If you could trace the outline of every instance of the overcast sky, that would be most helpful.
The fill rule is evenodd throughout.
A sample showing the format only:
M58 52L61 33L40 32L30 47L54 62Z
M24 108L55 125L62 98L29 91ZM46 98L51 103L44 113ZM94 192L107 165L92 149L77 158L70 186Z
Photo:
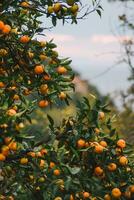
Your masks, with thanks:
M128 68L124 64L120 65L114 66L120 59L120 55L121 47L119 41L123 40L125 36L121 32L121 30L119 26L118 15L123 12L122 3L109 3L105 0L103 0L101 4L104 10L102 13L102 18L100 19L97 13L93 13L88 16L87 15L87 19L79 21L78 25L65 24L63 27L62 24L58 23L57 27L53 28L52 31L47 33L48 39L54 38L54 42L58 45L58 51L60 55L65 57L69 57L73 60L72 67L76 70L81 73L82 77L89 80L91 82L96 85L103 94L112 93L112 95L117 91L119 91L128 87L127 79L129 72ZM103 74L106 70L107 70L109 72ZM112 70L108 70L110 68ZM101 73L104 75L100 75Z

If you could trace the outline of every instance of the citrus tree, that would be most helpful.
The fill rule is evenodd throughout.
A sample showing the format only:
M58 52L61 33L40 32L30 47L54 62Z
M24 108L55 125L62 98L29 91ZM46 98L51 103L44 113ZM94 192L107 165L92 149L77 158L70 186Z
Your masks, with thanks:
M52 41L38 41L36 36L43 35L46 28L41 21L43 16L50 19L53 26L56 26L57 20L62 20L63 24L66 22L77 23L78 19L83 19L85 16L94 11L101 15L101 7L96 0L85 11L81 2L70 0L57 2L53 1L34 0L32 1L5 0L0 2L0 199L16 199L20 200L35 199L43 200L82 199L124 199L132 197L134 192L133 167L131 156L129 161L130 150L126 148L126 143L123 139L119 139L115 129L116 128L112 128L112 119L104 113L109 111L106 105L95 99L91 106L85 97L82 102L78 104L78 111L76 116L64 119L59 127L55 127L53 119L48 114L49 126L44 138L38 141L34 139L34 134L30 133L26 128L23 132L23 127L32 122L31 117L31 113L37 106L42 109L54 105L58 105L59 101L65 101L67 104L70 97L67 92L74 88L72 83L73 75L70 65L71 61L67 59L61 59L55 50L56 46ZM78 14L81 9L82 15Z

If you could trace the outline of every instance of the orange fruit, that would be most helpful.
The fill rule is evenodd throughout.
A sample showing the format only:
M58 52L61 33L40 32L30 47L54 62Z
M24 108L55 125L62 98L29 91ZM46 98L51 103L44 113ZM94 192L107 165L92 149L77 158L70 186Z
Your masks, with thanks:
M24 89L23 94L23 95L27 96L32 92L28 89Z
M27 35L25 35L21 37L20 40L21 43L28 43L30 41L30 37Z
M10 137L5 137L4 140L5 144L9 144L11 142L12 138Z
M112 193L111 191L112 197L116 198L120 198L121 196L121 192L119 188L116 188L112 189Z
M0 155L0 161L5 161L6 158L5 155L4 156L1 152Z
M122 155L119 159L119 163L123 166L126 166L128 164L128 160L127 157L123 156Z
M116 155L119 156L120 155L122 151L120 147L119 149L118 147L114 150L116 151Z
M73 14L77 13L78 9L79 11L79 6L76 4L74 4L70 9Z
M41 102L40 100L38 104L40 108L43 108L48 106L49 104L50 103L46 100L41 100Z
M130 188L129 188L131 193L134 193L134 185L131 185Z
M64 92L60 92L60 94L58 95L61 100L64 100L66 98L66 94Z
M83 192L83 198L86 199L90 197L90 193L88 192Z
M5 25L4 26L4 22L0 20L0 30L2 31L3 30Z
M16 115L16 110L12 109L10 109L7 111L7 115L12 116Z
M38 157L42 157L42 155L40 151L38 152L36 152L36 156Z
M125 148L126 147L126 143L125 140L121 139L120 138L117 142L117 146L121 148Z
M100 154L103 152L104 148L103 146L99 145L95 145L94 150L95 153Z
M104 200L111 200L111 196L108 194L107 194L104 196Z
M74 200L74 197L71 193L70 198L69 200Z
M43 61L47 59L47 56L43 54L42 53L39 57L41 61Z
M82 148L85 147L86 142L85 141L84 139L79 139L77 142L77 146L78 148Z
M45 75L44 74L43 79L47 81L52 79L51 78L49 75Z
M60 170L59 169L55 169L53 172L53 173L55 176L59 176L60 174Z
M104 147L107 147L107 142L102 140L102 142L101 140L99 144Z
M39 166L42 167L44 167L45 163L46 162L42 159L41 158Z
M117 169L117 165L114 163L110 163L108 166L108 170L112 172L116 170Z
M0 82L0 88L4 88L5 86L6 85L2 82Z
M11 27L8 25L4 25L4 27L2 31L3 34L9 34L11 30Z
M41 65L37 65L34 69L35 74L39 74L38 75L43 73L44 71L44 67Z
M40 93L43 95L48 93L48 85L46 84L42 84L40 87Z
M34 152L29 152L26 154L34 158L36 155L36 153Z
M13 142L9 143L8 147L9 147L10 150L15 151L17 150L17 143L12 141Z
M19 95L15 94L13 97L13 99L17 101L17 100L21 100L20 99Z
M29 3L24 1L25 2L21 2L20 6L27 8L29 7Z
M124 193L124 196L128 199L132 198L131 197L131 192L128 190L127 189Z
M2 146L1 152L4 156L8 156L9 152L9 147L5 145L6 146Z
M98 168L97 166L94 170L95 175L99 176L103 175L103 169L102 168L98 166Z
M45 149L41 149L41 151L40 151L42 155L47 154L49 152Z
M96 134L99 134L100 132L101 131L97 128L94 129L94 130Z
M53 7L53 11L56 13L57 13L61 10L62 6L60 3L55 3Z
M105 113L103 112L99 112L98 115L99 119L101 120L105 118Z
M24 165L28 163L28 158L24 158L26 157L20 159L20 163L23 165L24 163Z
M52 14L54 12L53 7L54 6L48 6L47 10L48 14Z
M0 49L0 55L5 56L9 53L8 52L6 49ZM1 73L5 72L1 69L2 72Z
M55 167L55 163L54 162L50 162L50 165L49 166L51 169Z
M45 47L46 45L46 41L40 41L40 45L41 47Z
M34 53L32 52L28 52L29 59L30 57L32 59L34 57Z
M57 69L57 72L60 74L66 74L67 73L67 69L63 66L59 66Z

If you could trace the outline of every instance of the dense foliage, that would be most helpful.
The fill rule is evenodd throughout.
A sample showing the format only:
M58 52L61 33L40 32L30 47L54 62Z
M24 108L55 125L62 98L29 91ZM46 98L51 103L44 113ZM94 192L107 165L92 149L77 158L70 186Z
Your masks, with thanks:
M83 5L79 2L71 0L64 2L59 2L36 0L31 1L5 0L0 2L0 199L16 199L20 200L24 199L55 200L67 199L71 200L76 199L124 199L132 197L134 192L133 163L131 159L130 150L123 139L119 139L116 129L112 127L112 118L109 117L107 106L95 99L94 103L90 103L85 97L83 101L78 103L78 111L75 116L68 119L64 119L60 126L56 127L52 118L48 114L49 126L46 130L45 137L39 140L35 139L33 133L29 133L27 129L23 130L26 124L32 123L31 116L32 111L38 106L42 109L55 104L59 104L59 100L68 103L69 96L66 92L71 90L74 86L72 82L73 74L70 65L70 60L66 59L61 59L55 50L56 46L52 41L41 41L37 40L37 36L44 34L45 26L41 23L42 15L51 20L54 27L58 20L62 20L63 24L67 21L73 23L96 10L100 16L102 7L95 0L92 5L83 12L82 16L79 16L79 10L83 9Z

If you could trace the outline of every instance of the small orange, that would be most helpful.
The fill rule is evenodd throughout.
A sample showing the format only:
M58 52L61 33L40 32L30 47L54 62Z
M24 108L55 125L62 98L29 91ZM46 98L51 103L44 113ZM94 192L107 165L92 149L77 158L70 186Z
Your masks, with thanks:
M119 159L119 163L123 166L126 166L128 164L128 160L127 157L123 156L122 155Z
M104 148L103 146L99 145L95 145L94 150L95 153L100 154L103 152Z
M41 55L39 57L41 61L43 61L47 59L47 56L43 54L39 54Z
M60 74L66 74L67 73L67 69L63 66L59 66L57 69L57 72Z
M17 143L12 141L13 142L9 143L8 147L9 147L10 150L15 151L17 150Z
M46 162L42 159L41 158L39 166L42 167L44 167L45 163Z
M48 6L47 10L48 14L52 14L54 10L53 11L53 6Z
M114 163L110 163L108 166L108 170L112 172L116 170L117 169L117 165Z
M30 37L27 35L25 35L21 37L20 40L21 43L28 43L30 41Z
M134 193L134 185L131 185L130 188L129 188L131 193Z
M5 87L5 84L2 82L0 82L0 89Z
M121 148L125 148L126 147L126 143L125 140L121 139L120 138L117 142L117 146Z
M104 196L104 200L111 200L111 196L108 194L107 194Z
M86 199L90 197L90 193L88 192L83 192L83 198Z
M39 74L38 75L43 73L44 71L44 67L41 65L37 65L34 69L35 74Z
M16 114L16 110L12 109L10 109L7 111L7 115L11 116L15 116Z
M102 168L98 166L98 168L97 166L94 170L95 175L99 176L103 175L103 169Z
M59 169L55 169L53 172L53 173L55 176L59 176L60 174L60 170Z
M96 134L99 134L100 133L100 129L96 128L94 130Z
M71 193L70 198L69 200L74 200L74 197Z
M73 14L77 13L78 9L79 11L79 6L77 4L73 4L75 5L72 5L70 9Z
M105 113L101 111L101 112L98 113L98 116L100 120L104 119L105 117Z
M60 11L62 6L60 3L55 3L53 7L53 11L56 13Z
M55 167L55 163L54 162L50 162L50 165L49 166L51 169Z
M58 95L61 100L64 100L65 99L67 95L63 92L59 92L61 93Z
M121 196L121 192L119 188L116 188L112 189L112 193L111 191L112 197L116 198L120 198Z
M8 156L9 152L9 147L5 145L6 146L2 146L1 152L4 156Z
M9 34L11 30L11 27L8 25L4 25L4 27L2 31L3 34Z
M20 99L19 95L16 94L13 96L13 100L17 100L15 101L19 100L20 100Z
M82 148L85 147L86 142L85 141L84 139L79 139L77 142L77 143L78 148Z
M131 192L128 190L127 189L124 193L124 196L128 199L132 198L131 197Z
M27 8L30 6L29 3L24 1L25 2L21 2L20 6Z
M34 152L29 152L26 154L34 158L36 155L36 153Z
M51 80L51 77L50 76L46 74L46 75L43 76L43 79L47 81Z
M40 108L43 108L48 106L49 104L50 103L46 100L41 100L41 102L40 100L38 104Z
M9 144L11 142L12 138L10 137L5 137L4 140L5 144Z
M41 94L44 95L48 93L48 85L46 84L42 84L39 89Z
M20 159L20 163L25 165L26 164L28 163L28 158L24 158L26 157Z
M43 155L48 153L47 149L41 149L40 151L42 155Z
M29 59L30 57L32 59L34 57L34 53L32 52L28 52Z
M0 30L3 30L5 25L4 26L4 22L0 20Z
M1 152L0 155L0 161L5 161L6 158L5 155L4 156Z
M38 157L42 157L42 155L40 151L39 151L37 152L36 153L37 158Z
M102 141L104 140L100 141L100 143L99 144L104 147L106 148L108 146L106 141Z

